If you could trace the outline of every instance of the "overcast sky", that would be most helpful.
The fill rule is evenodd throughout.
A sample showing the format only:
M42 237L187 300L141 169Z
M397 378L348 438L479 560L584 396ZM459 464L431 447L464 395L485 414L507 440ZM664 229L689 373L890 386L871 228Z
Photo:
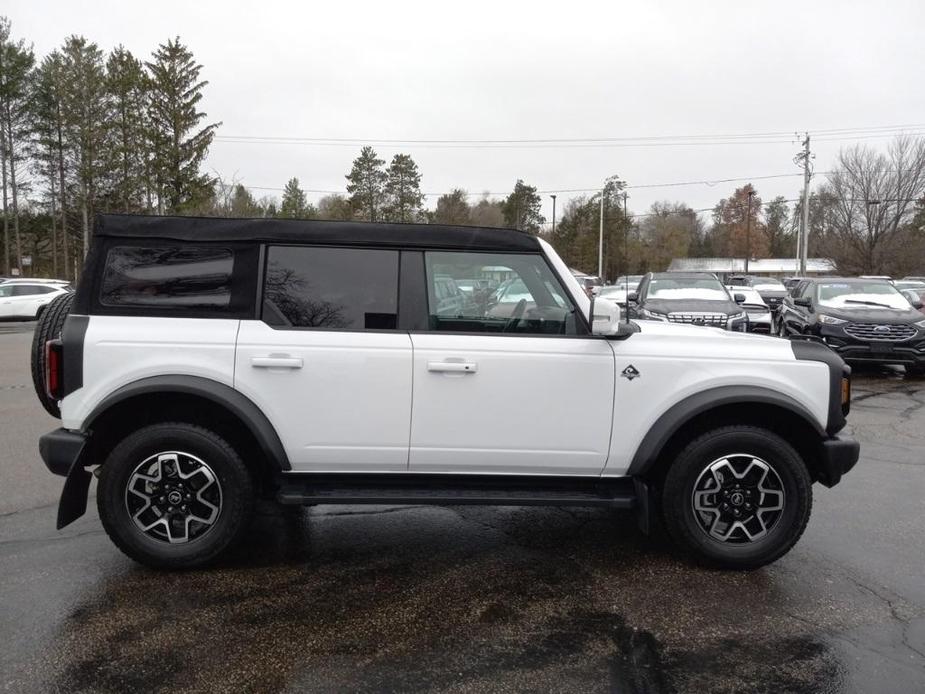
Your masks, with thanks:
M57 47L69 34L83 34L107 50L121 43L140 57L147 57L157 44L176 34L192 49L208 81L203 106L213 120L222 121L219 136L425 140L621 138L810 131L905 125L925 134L925 2L715 2L576 2L356 3L193 1L120 2L12 0L1 11L11 18L14 36L33 42L38 57ZM749 144L680 144L658 140L660 146L506 146L501 148L382 144L375 147L385 160L398 151L411 153L421 169L425 193L439 193L460 186L472 193L509 191L518 177L544 191L591 188L615 173L634 186L685 181L798 173L792 159L799 145L785 135L752 139ZM216 140L206 163L209 169L253 187L280 188L294 175L306 189L340 190L359 145L256 144ZM657 199L681 200L696 208L709 207L744 182L666 188L630 188L630 211L641 212ZM802 181L798 176L754 181L761 197L797 196ZM839 148L853 143L819 133L814 149L818 171L830 166ZM884 148L888 138L865 135L864 143ZM571 193L559 193L560 207Z

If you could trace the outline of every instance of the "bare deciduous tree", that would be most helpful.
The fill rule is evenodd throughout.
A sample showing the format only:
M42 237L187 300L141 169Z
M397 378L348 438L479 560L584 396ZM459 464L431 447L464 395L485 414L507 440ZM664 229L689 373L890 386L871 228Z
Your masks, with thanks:
M905 228L914 214L916 202L925 196L925 139L903 136L893 141L885 154L861 145L841 151L834 173L830 174L827 189L836 198L830 212L831 253L841 272L875 274L892 271L903 251L904 239L909 230Z

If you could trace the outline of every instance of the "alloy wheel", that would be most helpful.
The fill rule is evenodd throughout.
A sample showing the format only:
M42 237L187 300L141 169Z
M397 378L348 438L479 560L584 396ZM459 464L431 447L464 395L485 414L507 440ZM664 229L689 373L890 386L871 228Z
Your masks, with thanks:
M726 543L745 544L757 541L766 536L782 517L785 503L785 492L780 476L769 463L751 454L735 454L722 457L709 464L696 479L692 495L694 514L698 525L711 539Z
M212 468L200 458L186 452L168 451L150 456L136 466L129 477L125 492L125 506L134 524L146 536L158 541L173 544L182 544L201 537L214 527L222 508L221 486Z

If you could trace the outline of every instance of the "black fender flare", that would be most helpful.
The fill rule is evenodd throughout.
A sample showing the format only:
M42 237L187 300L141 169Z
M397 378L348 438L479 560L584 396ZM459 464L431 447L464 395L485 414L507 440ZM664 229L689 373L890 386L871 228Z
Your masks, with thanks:
M145 378L125 385L112 392L95 407L84 421L83 431L91 431L94 423L100 416L114 406L131 398L149 394L177 393L198 396L216 403L243 422L258 444L262 453L270 464L275 463L282 472L291 470L290 462L278 434L269 420L256 404L240 392L225 384L203 377L184 375L166 375Z
M723 406L742 404L755 404L770 405L782 408L800 417L818 433L821 441L827 437L826 431L806 408L792 397L768 388L757 386L742 386L732 385L715 387L690 395L672 406L659 417L649 430L638 447L627 472L628 475L644 475L656 462L664 447L675 433L693 418L710 410Z

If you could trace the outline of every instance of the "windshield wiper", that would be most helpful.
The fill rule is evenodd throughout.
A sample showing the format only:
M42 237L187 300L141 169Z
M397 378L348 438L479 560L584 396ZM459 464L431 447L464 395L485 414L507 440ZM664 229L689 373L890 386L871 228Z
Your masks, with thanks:
M880 303L871 301L861 300L854 300L848 299L843 302L847 304L849 303L854 304L864 305L875 306L886 308L894 308L887 304Z

